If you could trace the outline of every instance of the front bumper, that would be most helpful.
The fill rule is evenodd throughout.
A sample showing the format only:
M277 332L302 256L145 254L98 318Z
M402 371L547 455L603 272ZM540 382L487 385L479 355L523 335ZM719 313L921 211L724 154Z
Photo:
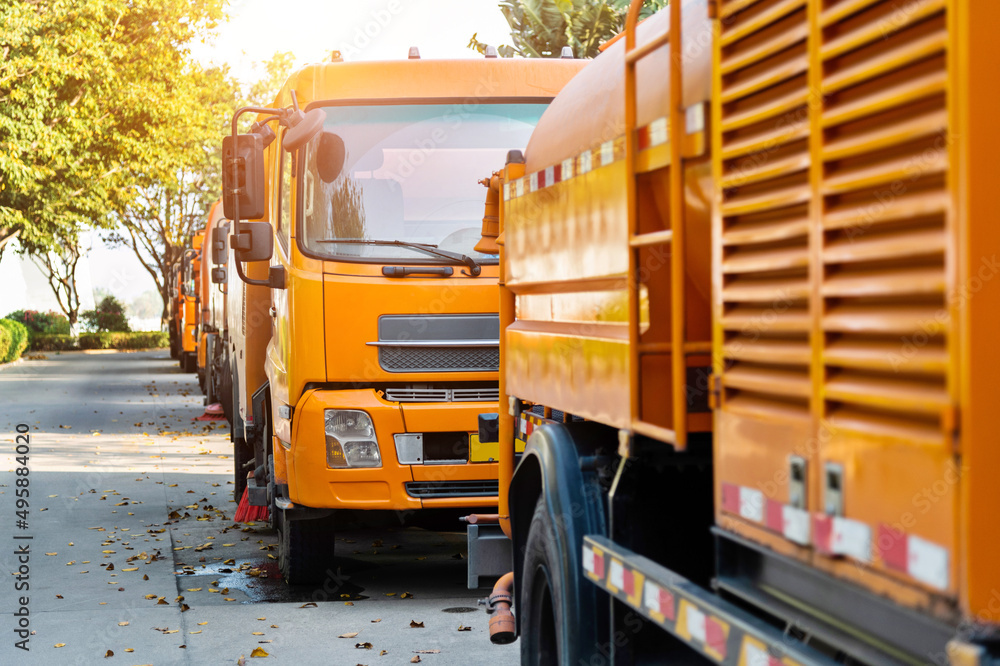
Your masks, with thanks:
M497 404L487 402L447 403L399 403L386 401L373 389L351 390L312 390L305 392L294 410L290 442L278 441L285 450L286 472L290 500L299 505L315 508L383 510L415 510L423 508L480 508L497 506L498 463L494 462L473 462L458 464L402 464L397 461L394 435L403 433L477 431L479 413L497 412ZM327 466L324 409L357 409L367 413L374 424L382 461L382 467L333 469Z

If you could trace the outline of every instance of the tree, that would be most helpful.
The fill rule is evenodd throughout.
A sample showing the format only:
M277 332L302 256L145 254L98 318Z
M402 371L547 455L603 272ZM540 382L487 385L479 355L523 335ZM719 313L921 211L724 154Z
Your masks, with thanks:
M72 331L74 331L78 318L81 302L76 280L77 265L86 252L80 246L78 233L73 232L62 236L62 242L47 249L36 249L31 252L32 258L43 274L57 300L58 305L68 319Z
M99 302L94 310L89 310L82 313L83 320L89 331L97 332L129 332L130 330L124 306L119 300L111 295L107 295Z
M591 58L598 55L600 45L623 30L630 0L502 0L498 5L510 27L514 46L498 45L498 54L503 57L560 57L563 46L571 46L575 58ZM653 0L645 5L639 17L644 18L667 5L668 0ZM488 45L478 41L476 32L467 45L483 53Z
M131 248L155 282L163 302L161 320L165 323L169 318L170 268L180 260L191 236L204 226L209 210L221 193L221 140L229 130L232 114L236 107L247 105L267 105L276 95L292 64L291 53L275 53L271 60L256 64L261 77L242 90L224 69L190 67L183 82L173 89L189 117L182 122L185 131L170 137L173 144L169 166L147 175L137 174L138 189L134 198L119 210L120 228L106 235L107 240Z
M217 130L212 119L220 116L220 104L233 104L235 87L220 70L205 70L193 60L187 45L213 28L222 17L223 0L46 0L7 0L0 8L0 248L13 237L48 271L49 282L71 320L76 319L75 270L80 254L68 245L85 226L108 228L144 206L139 196L151 188L170 192L173 184L185 181L182 169L207 163L205 136Z

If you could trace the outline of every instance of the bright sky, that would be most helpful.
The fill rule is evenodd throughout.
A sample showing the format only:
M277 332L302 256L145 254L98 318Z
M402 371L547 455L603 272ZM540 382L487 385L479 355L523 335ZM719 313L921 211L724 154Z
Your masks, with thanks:
M292 51L296 58L296 65L326 60L332 50L340 50L347 61L405 59L410 46L418 46L423 58L463 58L482 57L466 46L474 32L479 40L494 45L511 42L508 25L499 9L497 0L284 0L278 4L271 0L230 0L229 21L220 27L215 42L195 49L196 56L203 62L228 63L236 76L245 80L253 76L253 64L270 59L275 52Z

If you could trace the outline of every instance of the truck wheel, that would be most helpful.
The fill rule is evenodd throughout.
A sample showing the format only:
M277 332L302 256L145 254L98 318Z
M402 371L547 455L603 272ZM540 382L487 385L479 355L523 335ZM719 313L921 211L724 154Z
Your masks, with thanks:
M560 645L558 628L563 622L561 609L562 583L565 573L555 547L556 534L543 497L538 500L530 525L526 545L519 599L516 607L520 613L519 623L521 628L521 664L532 666L550 666L564 663L563 657L568 657L568 646Z
M323 581L327 571L332 568L334 552L334 532L332 520L328 517L319 519L291 520L284 518L280 520L278 558L280 571L286 582L291 585L317 584Z

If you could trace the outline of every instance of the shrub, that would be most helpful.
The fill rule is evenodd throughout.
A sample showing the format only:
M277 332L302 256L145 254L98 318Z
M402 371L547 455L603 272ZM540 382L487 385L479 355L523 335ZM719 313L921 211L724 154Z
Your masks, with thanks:
M19 322L7 319L4 319L0 321L0 327L6 330L10 337L10 342L9 347L5 354L0 354L0 362L5 363L11 362L18 359L28 345L28 330L24 325Z
M12 335L6 327L0 326L0 362L2 362L6 357L12 345Z
M70 331L70 324L65 315L53 311L43 312L32 310L19 310L8 314L6 318L20 323L27 327L30 338L35 334L61 334L68 335Z
M79 336L79 348L84 350L103 349L141 349L160 348L169 346L169 336L166 332L154 331L145 332L104 332L84 333Z
M113 296L109 295L104 297L94 310L89 310L82 313L81 318L84 324L89 330L99 332L129 332L130 328L125 313L124 305Z
M76 340L73 336L66 334L39 334L31 335L30 344L31 351L67 351L76 349Z

